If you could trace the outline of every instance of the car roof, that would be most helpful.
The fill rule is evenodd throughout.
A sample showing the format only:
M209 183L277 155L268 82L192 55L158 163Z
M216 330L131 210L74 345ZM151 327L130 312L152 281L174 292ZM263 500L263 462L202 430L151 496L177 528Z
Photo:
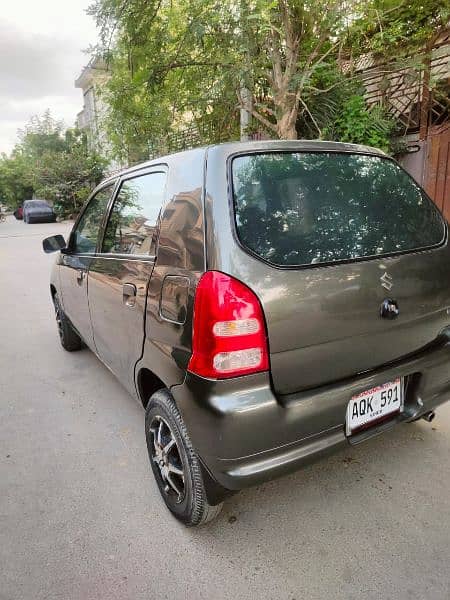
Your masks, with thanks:
M216 148L229 154L233 154L237 152L270 151L276 151L291 150L308 152L335 152L356 153L373 154L385 156L384 152L378 149L364 145L342 142L318 140L261 140L259 141L237 142L227 142L222 144L218 144L210 148Z
M260 140L244 142L237 141L198 147L159 157L140 163L117 172L104 179L101 184L102 185L115 180L119 177L129 174L142 169L170 161L196 152L200 155L204 155L211 151L217 150L225 155L249 152L279 151L318 152L337 152L367 154L375 155L383 157L387 155L379 149L364 145L340 142L316 140Z

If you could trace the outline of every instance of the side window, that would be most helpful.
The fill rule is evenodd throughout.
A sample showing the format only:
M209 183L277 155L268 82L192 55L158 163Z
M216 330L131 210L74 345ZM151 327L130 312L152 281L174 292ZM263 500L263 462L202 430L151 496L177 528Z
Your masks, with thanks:
M76 253L94 253L95 251L100 228L104 214L114 186L114 183L101 189L90 201L72 235L72 250Z
M166 176L166 172L153 172L123 182L113 206L106 229L102 249L102 253L111 253L141 255L146 255L150 253L153 235L164 198Z

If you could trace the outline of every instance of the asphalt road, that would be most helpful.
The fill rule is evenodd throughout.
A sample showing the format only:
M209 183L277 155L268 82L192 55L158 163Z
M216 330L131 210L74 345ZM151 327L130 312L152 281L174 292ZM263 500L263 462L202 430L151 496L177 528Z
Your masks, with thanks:
M66 353L59 344L47 285L52 258L41 251L41 238L53 233L67 233L68 225L26 225L11 219L0 227L0 600L183 599L195 600L248 599L300 600L327 599L450 599L450 403L440 409L432 425L425 422L400 426L387 434L315 464L293 475L244 492L227 501L218 520L202 528L187 530L170 516L160 499L149 468L143 429L143 411L91 352Z

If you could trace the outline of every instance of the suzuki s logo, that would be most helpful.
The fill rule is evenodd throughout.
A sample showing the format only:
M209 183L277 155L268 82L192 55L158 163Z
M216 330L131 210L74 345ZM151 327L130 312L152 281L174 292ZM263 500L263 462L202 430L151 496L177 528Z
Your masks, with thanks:
M389 291L392 289L393 285L393 280L391 276L386 272L380 277L381 284L385 289Z

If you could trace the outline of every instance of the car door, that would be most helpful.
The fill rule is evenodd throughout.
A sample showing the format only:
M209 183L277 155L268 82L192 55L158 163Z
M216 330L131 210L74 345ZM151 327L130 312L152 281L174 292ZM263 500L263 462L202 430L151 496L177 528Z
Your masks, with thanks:
M63 252L60 268L60 277L63 307L65 313L82 338L94 350L94 345L87 298L87 273L96 251L100 230L114 186L114 182L103 187L94 194L76 223L70 235L67 251Z
M144 322L148 284L154 267L158 220L165 193L166 175L166 167L157 167L151 170L122 179L110 211L102 242L101 251L91 262L88 275L89 305L95 343L99 356L116 375L126 387L132 390L134 386L134 366L141 356L144 338Z

